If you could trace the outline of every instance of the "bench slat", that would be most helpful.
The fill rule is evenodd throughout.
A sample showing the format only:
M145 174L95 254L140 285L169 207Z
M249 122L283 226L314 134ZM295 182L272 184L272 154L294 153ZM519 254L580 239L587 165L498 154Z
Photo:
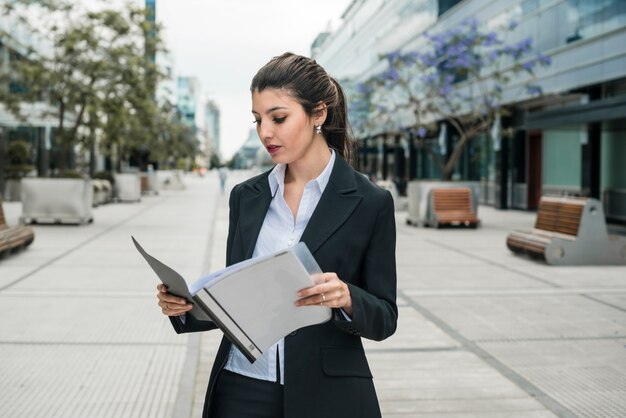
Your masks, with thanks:
M552 239L557 238L575 240L578 233L586 199L566 200L562 198L546 197L541 197L534 228L531 232L513 231L507 238L507 245L514 253L525 252L530 255L543 257L545 260L545 249L550 243Z
M30 245L34 239L34 233L31 227L21 225L15 226L8 226L6 223L6 219L4 214L2 197L0 195L0 254Z
M434 214L438 224L478 224L478 219L472 208L472 198L470 188L458 187L460 188L435 188L431 190L431 201Z

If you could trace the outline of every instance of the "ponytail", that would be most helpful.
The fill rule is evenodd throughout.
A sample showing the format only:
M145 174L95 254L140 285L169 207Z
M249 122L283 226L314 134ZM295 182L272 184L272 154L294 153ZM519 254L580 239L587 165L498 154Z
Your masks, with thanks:
M351 131L347 116L347 105L344 92L337 80L329 76L329 78L335 88L336 92L335 106L331 107L329 106L327 112L327 118L323 128L328 145L339 153L346 161L351 162L353 152L353 142L351 139Z

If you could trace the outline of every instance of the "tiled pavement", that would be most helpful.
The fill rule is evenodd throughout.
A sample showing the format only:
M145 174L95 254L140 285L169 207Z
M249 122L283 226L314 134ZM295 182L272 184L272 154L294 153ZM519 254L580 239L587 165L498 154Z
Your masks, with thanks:
M400 322L397 334L382 343L365 341L384 417L626 417L626 267L553 267L512 256L503 244L508 230L531 227L535 214L480 207L481 227L477 230L415 228L404 224L406 214L397 212ZM0 417L176 417L199 416L211 362L220 337L219 332L177 336L155 306L154 289L156 282L130 243L131 233L149 250L190 278L223 266L227 219L227 198L220 196L215 175L203 179L186 177L187 190L146 197L138 204L112 204L95 209L95 223L87 226L36 226L36 241L29 249L0 261ZM9 221L15 223L19 214L19 204L4 203ZM233 174L228 183L242 179L241 174Z

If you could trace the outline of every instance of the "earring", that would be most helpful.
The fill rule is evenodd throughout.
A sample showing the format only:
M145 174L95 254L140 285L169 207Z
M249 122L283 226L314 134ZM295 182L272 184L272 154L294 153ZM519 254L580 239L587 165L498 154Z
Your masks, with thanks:
M316 125L315 128L315 132L317 135L321 135L322 131L322 126L320 125Z

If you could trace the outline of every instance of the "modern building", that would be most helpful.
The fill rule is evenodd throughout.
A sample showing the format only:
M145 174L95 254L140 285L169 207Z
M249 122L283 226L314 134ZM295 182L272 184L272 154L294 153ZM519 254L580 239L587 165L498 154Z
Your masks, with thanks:
M209 167L209 155L206 148L207 142L202 127L203 112L202 105L202 91L200 82L197 77L185 77L179 76L177 79L177 95L176 106L181 117L182 122L192 129L193 135L193 139L199 144L200 150L195 159L194 164L198 166Z
M256 166L258 161L257 156L259 150L263 149L256 129L250 129L248 137L244 144L240 148L233 156L233 168L238 169L249 169Z
M6 150L11 142L19 140L28 144L31 161L37 174L41 176L48 175L50 169L56 166L59 150L55 140L56 127L58 124L56 107L45 101L31 103L21 103L20 108L20 118L10 111L4 104L0 103L0 193L4 192L4 171L7 165ZM9 74L10 62L24 57L27 51L31 48L44 55L52 53L52 43L40 34L34 33L16 18L10 15L0 14L0 73ZM1 90L12 92L26 88L12 81L6 84L0 86ZM74 122L74 114L69 114L66 118L69 123Z
M545 93L539 98L505 92L513 116L502 120L503 128L512 133L509 139L497 144L487 134L474 139L466 149L455 174L455 178L481 182L483 202L502 208L535 209L542 194L590 196L603 199L608 219L626 221L626 124L626 2L622 0L504 0L496 2L483 0L354 0L344 12L342 26L320 43L319 37L311 54L334 76L350 87L385 69L380 56L397 50L408 51L419 49L424 42L423 32L434 33L454 28L469 17L477 19L482 26L491 28L510 21L519 23L511 43L531 36L536 51L552 58L552 65L537 72L537 81ZM407 180L438 177L437 169L424 151L419 149L410 134L389 136L383 131L359 137L362 169L376 169L380 176ZM455 137L447 135L443 140L454 143Z
M156 87L156 99L158 103L168 103L172 105L176 105L178 96L177 89L178 82L176 65L173 56L168 52L163 52L159 51L156 55L156 62L159 67L167 76L167 77L161 80Z
M196 77L187 77L181 76L177 78L177 100L176 104L178 109L184 122L196 130L200 124L200 119L199 108L201 101L201 87L199 79Z
M320 47L324 45L324 44L330 36L332 32L325 31L327 32L323 32L319 33L315 40L313 42L311 46L311 55L314 56L319 52Z
M204 107L204 127L206 142L206 147L207 153L220 155L220 110L217 104L211 100L207 100Z

